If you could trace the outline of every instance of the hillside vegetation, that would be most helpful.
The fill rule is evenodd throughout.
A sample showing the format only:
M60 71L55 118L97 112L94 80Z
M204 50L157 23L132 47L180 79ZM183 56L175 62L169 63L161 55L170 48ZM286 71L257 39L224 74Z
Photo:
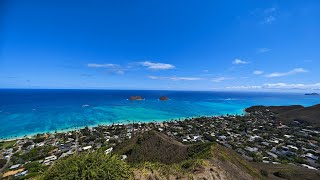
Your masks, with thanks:
M155 131L152 131L136 136L128 141L123 143L114 151L118 154L124 154L128 156L127 161L131 163L150 162L155 162L159 163L168 164L178 163L188 159L193 158L201 154L205 154L211 147L211 143L200 144L194 145L185 145L161 133Z
M316 105L307 107L300 106L302 105L284 106L253 106L249 108L246 109L247 112L252 112L258 110L264 109L266 110L267 109L276 114L276 117L280 120L285 123L292 123L293 121L297 121L308 124L313 125L316 127L320 127L320 103Z
M46 171L39 179L47 180L78 179L129 179L131 176L131 172L129 167L126 163L122 161L116 156L107 155L101 151L97 151L92 153L85 153L74 155L62 160L60 160L53 166Z
M40 176L39 179L49 180L50 179L140 179L144 180L158 179L156 180L175 179L259 179L262 177L257 170L233 151L214 143L204 143L193 145L184 145L161 133L155 131L151 131L136 136L130 140L119 145L111 155L107 155L102 151L97 151L90 153L79 153L60 160ZM129 157L125 160L120 160L119 156L125 154Z

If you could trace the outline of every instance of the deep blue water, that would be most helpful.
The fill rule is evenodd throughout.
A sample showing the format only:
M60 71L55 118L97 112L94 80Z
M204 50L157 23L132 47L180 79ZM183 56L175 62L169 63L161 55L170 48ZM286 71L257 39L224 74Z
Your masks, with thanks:
M306 106L312 105L320 103L320 96L307 96L302 93L298 94L288 93L264 93L242 92L205 92L171 91L122 90L42 90L20 89L0 89L0 138L10 138L58 130L62 130L86 126L92 126L102 124L123 123L134 122L146 122L166 120L204 115L242 114L244 109L253 105L289 105L298 104ZM145 101L132 101L126 100L133 95L140 95L144 97ZM158 98L163 95L170 97L170 101L159 101Z

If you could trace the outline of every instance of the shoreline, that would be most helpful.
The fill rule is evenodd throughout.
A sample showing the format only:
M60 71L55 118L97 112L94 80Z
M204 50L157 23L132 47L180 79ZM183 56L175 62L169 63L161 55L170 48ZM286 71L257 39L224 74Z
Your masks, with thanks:
M119 125L125 125L132 124L132 123L128 123L128 121L122 121L126 123L104 123L87 126L76 127L72 128L67 128L58 130L54 130L45 132L39 132L27 134L15 137L9 138L0 138L0 142L5 142L17 140L25 138L31 138L37 135L38 134L49 134L64 133L81 129L84 129L85 127L92 128L100 126L104 126ZM186 117L182 117L169 119L157 120L142 122L138 121L134 122L134 124L142 123L146 123L146 124L155 122L160 123L160 122L177 121L183 121L189 119L200 117L222 117L227 115L240 115L238 114L231 114L227 113L223 115L202 115ZM242 111L242 113L247 113L244 111L248 108L244 108Z

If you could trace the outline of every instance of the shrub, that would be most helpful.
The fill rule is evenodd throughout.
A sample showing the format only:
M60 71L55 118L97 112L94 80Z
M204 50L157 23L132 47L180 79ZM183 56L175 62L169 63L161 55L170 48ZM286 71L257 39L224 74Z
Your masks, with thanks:
M1 168L6 164L7 160L3 159L0 159L0 168Z
M268 177L268 172L265 170L260 170L261 175L265 176L263 177Z
M62 160L60 160L51 168L46 171L41 178L45 180L64 179L129 179L131 175L130 169L126 163L122 161L116 156L107 155L100 151L95 151L97 152L74 155Z

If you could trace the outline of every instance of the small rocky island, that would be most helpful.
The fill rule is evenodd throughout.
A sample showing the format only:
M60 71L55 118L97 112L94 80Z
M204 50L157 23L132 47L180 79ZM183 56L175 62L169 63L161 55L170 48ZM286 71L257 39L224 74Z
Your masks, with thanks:
M304 95L320 95L317 93L307 93Z
M145 99L140 96L130 96L129 100L143 100Z
M162 96L158 98L160 99L158 100L165 101L170 99L166 96Z

